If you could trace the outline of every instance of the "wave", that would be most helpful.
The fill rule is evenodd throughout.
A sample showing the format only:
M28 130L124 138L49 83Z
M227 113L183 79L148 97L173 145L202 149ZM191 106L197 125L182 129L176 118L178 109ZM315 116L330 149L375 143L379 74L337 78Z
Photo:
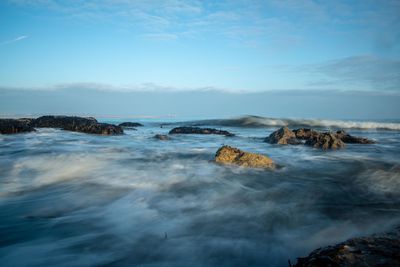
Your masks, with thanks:
M373 129L396 130L400 130L400 123L392 122L384 122L362 121L327 120L321 119L280 119L256 116L246 116L242 117L229 119L217 119L194 121L190 122L191 124L200 126L203 125L213 125L233 127L245 127L254 128L286 126L291 127L307 127L328 128L351 129Z

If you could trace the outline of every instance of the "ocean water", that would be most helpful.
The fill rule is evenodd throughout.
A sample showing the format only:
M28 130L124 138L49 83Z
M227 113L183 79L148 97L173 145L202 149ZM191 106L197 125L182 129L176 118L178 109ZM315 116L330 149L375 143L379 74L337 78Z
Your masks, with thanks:
M16 135L0 135L0 266L256 266L288 266L288 260L294 263L297 257L305 256L314 249L339 242L349 238L384 231L400 223L400 124L396 122L368 122L292 120L278 120L256 117L246 117L241 119L180 122L156 120L141 120L146 125L135 130L125 130L125 136L101 136L63 131L58 129L40 129L36 132ZM281 146L264 143L263 139L280 125L311 126L318 129L346 128L349 133L373 139L378 143L370 145L348 144L345 149L336 151L323 151L304 146ZM224 143L244 150L268 155L280 166L274 171L221 166L212 162L216 151ZM161 141L153 138L154 134L164 134L177 125L192 124L219 128L236 133L235 137L208 135L173 135L170 141ZM118 119L101 121L116 123L126 120Z

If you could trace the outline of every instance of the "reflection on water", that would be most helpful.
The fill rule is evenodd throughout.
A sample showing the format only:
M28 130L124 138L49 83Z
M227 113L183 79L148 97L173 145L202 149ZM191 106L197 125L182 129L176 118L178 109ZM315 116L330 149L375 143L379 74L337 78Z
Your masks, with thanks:
M253 266L287 266L287 260L301 256L318 247L341 241L353 236L382 231L400 222L400 169L399 161L400 135L393 131L375 130L350 132L378 140L376 145L348 145L345 150L326 152L302 146L279 146L263 143L262 139L274 129L228 127L237 137L187 135L175 136L169 141L161 141L151 138L156 133L167 133L170 128L154 125L126 131L126 135L109 137L67 132L53 129L41 129L35 133L0 136L0 266ZM283 167L275 171L262 171L220 166L212 162L215 152L224 143L249 151L267 154Z

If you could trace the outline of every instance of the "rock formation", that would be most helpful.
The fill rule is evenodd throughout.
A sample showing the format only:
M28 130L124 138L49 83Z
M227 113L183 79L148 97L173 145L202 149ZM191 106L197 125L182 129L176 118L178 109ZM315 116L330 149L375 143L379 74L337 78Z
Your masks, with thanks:
M283 145L292 144L297 144L301 143L296 139L296 137L295 133L291 131L288 127L285 126L270 134L264 141L273 144L279 144Z
M362 144L373 144L376 142L372 140L366 138L353 136L342 130L336 132L336 137L340 139L345 143Z
M167 135L160 134L156 134L155 136L154 134L154 138L161 140L170 140L171 138Z
M321 133L317 135L312 137L305 142L305 145L308 145L317 148L321 148L325 150L330 149L338 149L343 148L345 147L345 143L343 141L336 137L336 135L332 133L327 132L325 133Z
M175 127L177 128L173 128L169 133L170 134L212 134L229 136L233 136L235 135L227 131L214 129L213 128L209 128L189 127Z
M36 131L35 130L32 126L32 120L30 119L0 119L0 134L11 134Z
M366 267L373 266L400 266L400 227L397 227L394 231L387 233L374 235L367 237L354 238L333 246L317 249L312 252L306 257L302 258L298 258L297 264L293 267L314 267L331 266L329 267L350 266Z
M225 145L218 149L215 156L215 160L217 163L226 164L236 165L244 167L257 168L267 168L271 169L275 167L273 160L266 156L247 152Z
M143 124L135 122L125 122L121 123L117 126L124 127L139 127L143 126Z

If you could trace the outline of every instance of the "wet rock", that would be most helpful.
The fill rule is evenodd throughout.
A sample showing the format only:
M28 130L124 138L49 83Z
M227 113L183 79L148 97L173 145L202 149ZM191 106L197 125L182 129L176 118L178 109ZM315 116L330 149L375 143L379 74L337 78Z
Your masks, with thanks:
M307 128L301 128L293 130L293 131L297 139L303 140L307 140L316 136L320 134L320 133L314 130Z
M169 132L169 134L212 134L229 136L233 136L235 135L227 131L214 129L212 128L208 128L190 127L176 127Z
M270 169L275 167L273 160L268 157L263 155L246 152L233 147L227 146L225 145L218 149L215 156L215 160L217 163L226 164L238 165L238 166L254 168L268 168Z
M60 128L64 130L80 132L93 134L110 135L114 135L123 134L123 131L121 127L111 124L103 123L99 123L96 119L91 117L87 118L71 116L43 116L34 120L33 124L35 127L56 128Z
M336 245L318 249L313 251L306 257L302 258L298 258L297 263L293 266L298 267L341 266L357 266L361 267L378 266L400 266L400 227L397 227L394 231L387 233L365 237L350 239L342 243Z
M321 133L315 136L314 136L306 141L305 144L316 148L321 148L325 150L332 149L338 149L343 148L345 147L345 143L341 140L334 134L329 132L325 133Z
M153 137L159 140L170 140L171 138L167 135L157 134Z
M0 134L11 134L36 131L35 130L32 126L32 119L0 119Z
M285 126L270 134L264 141L273 144L279 144L283 145L292 144L300 144L300 141L296 139L296 137L295 133L291 131L288 127Z
M360 144L373 144L376 142L372 140L366 138L353 136L342 130L336 132L336 136L345 143Z
M134 128L132 127L142 127L143 125L143 124L135 122L124 122L118 125L118 126L122 127L126 127L126 128L130 127Z

